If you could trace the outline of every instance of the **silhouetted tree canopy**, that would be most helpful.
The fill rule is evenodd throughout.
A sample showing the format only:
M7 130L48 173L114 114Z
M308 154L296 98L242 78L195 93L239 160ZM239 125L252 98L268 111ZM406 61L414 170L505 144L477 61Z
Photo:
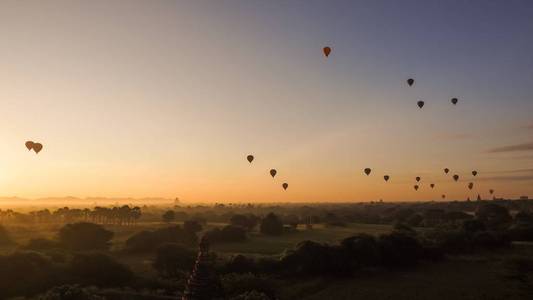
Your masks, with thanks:
M122 286L132 281L134 276L129 268L119 263L109 256L101 253L92 253L88 254L76 254L72 259L68 267L71 274L77 278L77 282L88 285L93 285L106 287L111 286Z
M111 240L114 234L110 231L97 224L84 222L68 224L60 229L58 236L59 241L66 247L73 250L88 250L105 249L109 248Z
M260 227L260 231L262 234L269 235L281 235L283 232L283 224L279 217L277 216L273 213L269 213L262 221Z
M163 221L169 223L175 220L176 216L175 217L175 212L172 210L167 210L162 216Z
M242 227L231 225L227 225L221 228L217 227L210 230L205 233L211 243L237 242L242 242L246 240L246 230Z
M196 256L196 252L177 244L164 244L157 248L155 258L152 265L162 277L177 277L181 274L189 272L194 264Z
M126 240L125 244L125 248L127 251L136 252L150 251L154 250L161 245L167 243L172 243L181 244L187 247L196 245L197 241L197 237L194 233L186 231L180 226L176 225L151 231L142 231L135 234Z

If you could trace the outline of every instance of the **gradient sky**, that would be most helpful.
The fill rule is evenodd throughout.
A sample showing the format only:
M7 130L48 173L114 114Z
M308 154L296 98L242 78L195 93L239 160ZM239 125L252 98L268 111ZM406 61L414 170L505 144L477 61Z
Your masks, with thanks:
M0 194L4 196L36 197L52 196L177 197L187 201L317 201L416 200L438 199L443 192L451 199L466 199L494 188L499 196L533 195L533 1L234 1L27 1L0 1ZM38 156L23 147L26 139L44 143L44 149ZM455 184L441 170L447 167L464 178ZM473 168L479 171L473 192L466 189ZM423 178L419 193L412 189L415 175ZM324 45L334 48L328 59L321 54ZM275 180L267 175L271 166L279 170ZM251 166L245 159L250 152L257 157ZM404 81L411 76L417 81L410 89ZM415 104L420 98L427 103L421 111ZM368 166L374 170L368 178L361 171ZM457 107L449 104L452 97L460 98ZM290 183L286 193L280 188L283 181ZM385 184L382 175L389 174L392 180ZM438 185L433 191L427 186L431 181Z

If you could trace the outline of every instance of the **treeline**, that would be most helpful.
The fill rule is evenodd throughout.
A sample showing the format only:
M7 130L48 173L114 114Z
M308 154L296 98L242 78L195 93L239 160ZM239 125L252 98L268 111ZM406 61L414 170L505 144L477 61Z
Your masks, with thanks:
M0 223L68 223L80 221L84 221L102 224L127 225L134 225L141 217L141 208L137 206L131 207L127 205L112 207L95 207L92 209L86 208L82 209L65 207L54 210L45 209L23 213L17 212L10 209L4 210L0 210Z

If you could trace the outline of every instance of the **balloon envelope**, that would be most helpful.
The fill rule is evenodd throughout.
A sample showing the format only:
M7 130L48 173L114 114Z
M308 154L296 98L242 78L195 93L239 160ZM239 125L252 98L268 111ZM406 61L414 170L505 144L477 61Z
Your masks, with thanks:
M25 145L28 150L31 150L32 149L34 145L33 141L29 141L25 142Z
M424 104L424 101L418 101L417 104L420 109L424 106L425 102Z
M38 143L34 143L33 146L33 150L37 153L38 153L42 150L43 146L42 144Z
M414 185L414 189L417 191L419 188L419 186L418 185Z
M283 183L282 186L285 191L288 187L288 183Z
M327 57L329 56L331 52L331 48L329 47L324 47L323 50L324 55Z
M443 199L447 196L443 194L441 197L443 198L441 199Z
M471 190L473 187L474 185L471 181L468 185L468 188Z
M254 156L253 155L249 155L248 154L247 159L249 162L250 163L254 160Z
M490 194L493 194L494 192L493 188L492 190L491 188L489 191Z
M421 178L417 176L416 178L415 178L417 182L420 182Z
M271 169L270 171L270 175L274 178L277 173L278 172L274 169Z
M445 168L444 171L447 175L449 173L449 169L447 168Z
M411 86L414 84L414 79L410 78L407 80L408 85Z
M435 187L435 184L431 183L433 184L430 184L430 187L433 188Z
M459 177L459 175L454 175L453 178L455 181L458 181Z
M388 181L390 179L389 175L385 175L384 178L385 181Z
M475 176L479 173L478 172L474 170L473 172L472 170L472 175Z
M367 176L371 173L371 169L370 168L366 168L365 167L364 172Z
M458 101L458 99L456 98L452 98L451 100L452 104L456 105Z

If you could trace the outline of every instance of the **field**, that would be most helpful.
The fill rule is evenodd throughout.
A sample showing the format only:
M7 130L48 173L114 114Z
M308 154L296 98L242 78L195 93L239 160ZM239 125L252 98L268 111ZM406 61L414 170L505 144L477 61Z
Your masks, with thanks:
M280 298L285 299L303 299L307 300L330 299L453 299L527 299L531 289L518 281L509 279L509 272L505 262L510 258L517 256L533 256L533 245L526 243L514 244L513 249L467 256L452 257L442 262L432 263L425 262L414 268L400 271L382 272L369 270L348 279L319 277L294 278L289 282L280 283ZM216 245L212 249L219 256L230 256L236 254L243 254L249 256L266 256L275 257L304 240L311 240L331 244L357 233L366 233L376 235L390 232L393 226L387 225L349 224L345 227L335 227L315 226L311 231L299 226L296 231L287 233L280 237L267 237L255 232L250 233L248 241L241 243L231 243ZM112 255L137 273L146 276L156 276L155 271L151 268L152 254L135 255L127 255L120 251L125 240L133 234L141 230L148 230L163 227L168 224L158 222L146 222L131 226L106 226L116 234L113 241ZM25 244L30 238L43 237L53 237L61 225L37 226L19 226L5 226L17 244ZM226 225L221 223L210 223L206 230L212 227ZM16 247L1 249L4 253L14 250Z

